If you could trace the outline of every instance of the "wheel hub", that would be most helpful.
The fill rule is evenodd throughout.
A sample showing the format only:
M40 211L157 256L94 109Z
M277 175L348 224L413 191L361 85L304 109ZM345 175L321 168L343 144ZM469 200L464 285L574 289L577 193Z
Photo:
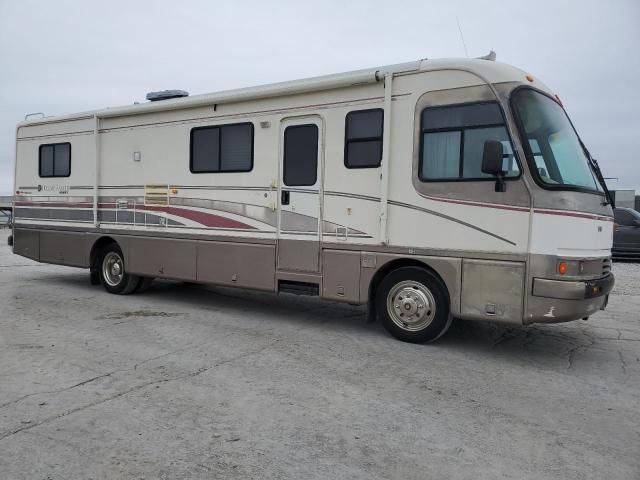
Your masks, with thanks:
M118 285L122 282L124 274L124 267L122 257L116 252L113 251L106 254L103 260L102 267L102 275L106 283L110 286L114 287Z
M390 291L387 300L387 304L388 312L393 322L401 328L407 330L412 331L421 330L430 324L435 316L435 300L432 294L427 287L418 282L410 281L405 281L398 284Z

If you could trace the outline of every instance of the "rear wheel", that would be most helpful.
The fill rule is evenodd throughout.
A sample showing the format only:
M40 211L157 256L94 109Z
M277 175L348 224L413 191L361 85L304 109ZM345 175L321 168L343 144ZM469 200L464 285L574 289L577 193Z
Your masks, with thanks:
M449 297L446 287L438 277L427 270L417 267L403 267L389 273L381 282L376 293L376 309L386 330L398 339L409 342L418 343L433 341L443 335L451 324L451 318L449 308Z
M100 279L102 284L108 292L116 294L128 294L133 292L139 284L140 279L137 275L128 274L125 269L124 257L119 246L115 243L106 246L101 252L100 261Z

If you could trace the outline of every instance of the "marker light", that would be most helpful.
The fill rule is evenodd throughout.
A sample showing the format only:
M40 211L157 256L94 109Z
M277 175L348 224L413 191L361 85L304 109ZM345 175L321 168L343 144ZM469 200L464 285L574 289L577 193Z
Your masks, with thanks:
M529 82L533 82L534 81L534 77L532 75L528 74L527 76L526 74L526 78Z
M562 108L563 106L563 104L559 96L559 95L556 94L555 97L560 105Z
M564 275L567 271L567 263L563 261L562 261L558 263L558 273L562 275Z

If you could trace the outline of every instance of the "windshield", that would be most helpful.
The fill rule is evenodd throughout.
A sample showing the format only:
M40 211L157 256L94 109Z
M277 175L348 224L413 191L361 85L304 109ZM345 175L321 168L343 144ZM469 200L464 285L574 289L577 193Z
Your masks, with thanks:
M530 163L535 174L546 185L557 187L565 186L599 190L598 184L589 163L589 160L563 108L555 101L550 98L531 89L525 88L516 92L514 96L514 107L519 118L524 139L529 146Z

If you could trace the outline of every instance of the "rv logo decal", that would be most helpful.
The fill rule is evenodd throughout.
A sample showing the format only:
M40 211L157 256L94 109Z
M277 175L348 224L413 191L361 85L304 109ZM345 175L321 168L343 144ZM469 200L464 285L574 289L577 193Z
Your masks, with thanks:
M45 192L55 192L61 194L67 194L69 190L69 185L58 184L50 185L43 185L39 184L37 187L37 191L40 192L44 191Z

